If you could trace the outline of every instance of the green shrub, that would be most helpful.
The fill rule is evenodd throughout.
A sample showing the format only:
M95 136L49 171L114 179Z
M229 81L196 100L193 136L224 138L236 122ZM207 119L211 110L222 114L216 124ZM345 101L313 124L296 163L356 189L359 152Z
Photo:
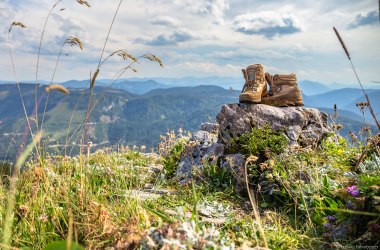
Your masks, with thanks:
M287 138L283 132L278 132L274 131L267 125L262 128L255 128L257 127L252 128L251 132L246 133L241 136L237 141L241 148L243 154L258 155L266 151L268 151L275 154L279 154L284 151L288 143Z

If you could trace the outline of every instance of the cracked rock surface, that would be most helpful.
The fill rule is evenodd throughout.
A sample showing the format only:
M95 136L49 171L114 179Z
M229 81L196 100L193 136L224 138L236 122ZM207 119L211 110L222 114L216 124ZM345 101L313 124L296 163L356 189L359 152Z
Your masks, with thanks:
M217 116L217 122L220 128L219 133L219 142L225 144L227 148L231 145L232 139L238 137L247 132L250 132L253 127L262 127L268 124L273 130L278 131L283 130L289 139L289 144L294 145L298 144L303 146L320 142L330 131L327 124L327 120L328 116L324 113L315 108L299 107L277 107L261 104L227 104L222 107L221 111Z

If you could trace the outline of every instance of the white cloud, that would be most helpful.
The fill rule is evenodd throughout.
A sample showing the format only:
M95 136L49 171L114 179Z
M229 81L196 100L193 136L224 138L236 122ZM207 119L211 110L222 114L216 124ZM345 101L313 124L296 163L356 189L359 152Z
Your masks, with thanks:
M179 20L176 19L170 16L159 16L154 18L150 20L150 22L155 25L160 25L167 26L178 27L180 24Z
M207 0L203 2L205 3L205 5L201 10L201 12L203 12L206 14L211 14L217 21L221 21L224 16L224 12L229 9L229 4L224 0Z
M268 38L272 38L277 35L286 35L295 33L300 32L303 28L299 19L296 15L284 13L280 14L274 11L264 11L260 12L254 13L249 13L237 16L234 21L235 29L239 32L251 35L255 34L264 36Z
M223 16L224 18L225 12L225 11L229 9L230 7L229 3L225 0L178 0L174 2L179 6L183 6L183 10L185 10L185 12L188 8L191 12L200 14L205 16L209 16L215 23L224 23Z
M156 46L176 45L179 43L190 41L193 37L190 33L184 30L180 30L174 32L161 34L153 38L142 38L136 39L135 43L142 43L147 45Z
M356 16L354 20L350 23L348 27L352 29L367 25L374 25L374 24L378 25L379 23L379 14L378 10L374 10L367 13L361 13Z

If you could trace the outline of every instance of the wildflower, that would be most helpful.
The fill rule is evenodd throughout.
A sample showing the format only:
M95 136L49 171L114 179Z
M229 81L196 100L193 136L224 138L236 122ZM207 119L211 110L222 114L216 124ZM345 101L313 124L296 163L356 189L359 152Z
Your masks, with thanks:
M20 207L19 205L18 211L21 217L25 217L27 216L29 211L29 207L25 205L21 205Z
M354 197L358 196L360 192L357 188L357 186L355 185L348 187L347 190L350 195Z
M333 222L337 219L336 218L335 216L328 215L326 218L328 221Z
M351 131L350 130L349 134L352 140L352 142L354 142L358 141L358 137Z
M343 125L341 124L334 124L333 127L334 129L339 130L343 128Z
M40 220L44 223L46 223L48 220L48 216L45 214L44 214L40 216L39 219Z
M183 131L184 130L180 127L178 130L178 132L181 136L183 132Z
M331 223L325 223L324 226L324 228L328 229L331 228L332 224L331 226Z

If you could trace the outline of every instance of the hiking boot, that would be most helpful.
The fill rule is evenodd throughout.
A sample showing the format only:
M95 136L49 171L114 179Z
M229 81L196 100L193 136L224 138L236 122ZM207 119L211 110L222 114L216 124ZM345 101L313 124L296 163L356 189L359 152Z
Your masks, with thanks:
M265 96L267 91L267 85L265 81L265 76L263 67L259 64L254 64L249 66L245 69L242 69L243 74L245 79L245 83L243 87L242 91L239 97L239 102L242 103L260 103L262 99L262 96Z
M267 96L263 97L262 102L264 104L281 107L286 106L302 106L304 105L301 91L298 86L297 81L296 74L282 75L277 74L273 76L266 72L265 78L269 85L270 89Z

